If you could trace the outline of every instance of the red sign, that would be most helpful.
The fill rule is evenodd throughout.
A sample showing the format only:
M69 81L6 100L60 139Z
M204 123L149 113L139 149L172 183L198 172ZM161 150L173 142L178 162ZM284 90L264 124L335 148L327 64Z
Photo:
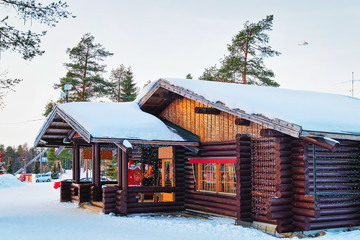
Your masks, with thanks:
M190 158L189 161L191 163L236 163L236 158Z

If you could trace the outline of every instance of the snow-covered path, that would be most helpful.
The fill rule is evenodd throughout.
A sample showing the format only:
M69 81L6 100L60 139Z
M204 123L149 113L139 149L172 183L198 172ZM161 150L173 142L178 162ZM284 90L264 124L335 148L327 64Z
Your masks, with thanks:
M78 209L76 204L70 203L59 203L59 190L52 189L53 183L27 183L20 187L0 188L0 239L23 239L29 240L33 239L40 240L75 239L79 240L83 239L126 240L138 239L145 240L179 239L184 240L197 239L195 240L228 239L255 240L262 239L278 239L264 233L253 229L233 225L233 220L222 218L214 218L214 220L205 220L180 217L148 217L140 216L118 217L101 214L82 209ZM319 240L330 239L334 240L347 239L360 239L360 231L353 231L342 233L328 233L323 237L318 238Z

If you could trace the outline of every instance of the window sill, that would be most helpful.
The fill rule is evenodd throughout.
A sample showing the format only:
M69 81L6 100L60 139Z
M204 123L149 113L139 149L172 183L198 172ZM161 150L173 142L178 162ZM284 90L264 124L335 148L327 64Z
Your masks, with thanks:
M218 193L213 191L199 190L195 190L196 192L203 193L207 193L217 195L231 196L236 197L236 194L234 193L228 193L220 192Z

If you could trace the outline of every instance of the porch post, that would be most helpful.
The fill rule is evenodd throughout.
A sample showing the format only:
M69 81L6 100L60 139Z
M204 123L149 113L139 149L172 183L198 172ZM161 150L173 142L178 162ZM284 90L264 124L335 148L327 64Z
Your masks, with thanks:
M93 143L92 146L92 184L95 184L96 172L96 162L95 158L96 160L95 147L95 143Z
M128 189L128 155L125 151L121 150L121 194L121 198L120 205L121 207L119 213L122 214L127 215L127 209Z
M128 188L128 156L126 152L122 151L122 170L122 180L121 182L122 190L127 192Z
M74 182L76 178L75 175L76 171L75 167L76 167L75 161L76 149L75 145L76 147L75 143L72 147L72 179Z
M80 181L80 149L78 144L74 144L73 151L73 180L76 182L74 183L79 183Z
M95 143L94 145L93 143L92 149L93 157L92 155L93 165L92 182L94 185L94 194L93 198L96 202L97 201L101 199L101 186L100 167L101 156L100 153L100 145L99 143Z
M118 146L117 151L117 169L118 167L117 172L117 183L119 187L122 187L122 152L120 148Z

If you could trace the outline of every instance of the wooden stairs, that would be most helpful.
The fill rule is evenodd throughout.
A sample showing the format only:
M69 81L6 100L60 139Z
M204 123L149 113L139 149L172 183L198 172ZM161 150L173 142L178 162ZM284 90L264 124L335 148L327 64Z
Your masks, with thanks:
M90 210L101 213L103 210L103 206L104 206L102 202L85 202L87 203L80 204L79 207L81 207L81 208Z

